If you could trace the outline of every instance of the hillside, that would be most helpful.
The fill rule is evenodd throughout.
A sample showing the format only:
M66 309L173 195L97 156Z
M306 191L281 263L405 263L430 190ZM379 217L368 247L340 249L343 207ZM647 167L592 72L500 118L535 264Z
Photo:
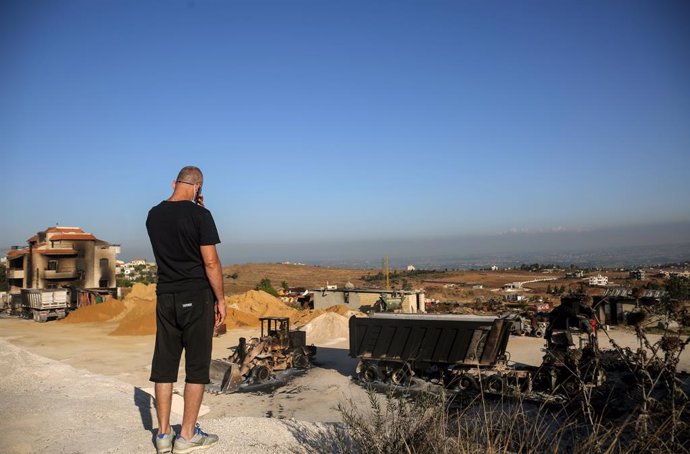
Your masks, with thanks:
M224 284L226 293L231 294L242 293L253 288L264 278L270 279L274 287L278 288L282 281L286 281L290 287L320 288L325 286L327 282L342 287L347 281L351 282L357 287L365 286L364 282L359 278L372 270L334 268L317 266L303 265L268 264L244 264L223 267ZM236 273L236 280L229 277Z
M547 294L547 288L562 287L566 291L575 291L585 285L588 294L600 294L604 289L587 287L585 279L566 279L563 272L546 273L515 270L485 271L454 271L431 273L419 272L410 274L400 271L396 279L395 271L391 270L392 288L401 288L403 279L413 288L425 288L427 297L443 301L458 301L471 302L478 298L486 299L500 297L499 288L506 284L514 282L527 282L520 293L526 294L532 297L542 297L547 300L558 301L557 297ZM230 295L242 293L252 289L266 276L277 289L284 280L291 287L319 288L325 286L327 282L342 287L348 281L357 287L382 288L386 285L384 279L363 281L362 276L374 276L380 273L380 269L354 269L301 265L269 264L244 264L224 267L223 271L226 294ZM614 271L601 271L600 274L608 276L612 285L640 286L655 279L632 282L627 279L627 273ZM236 279L231 278L236 273Z

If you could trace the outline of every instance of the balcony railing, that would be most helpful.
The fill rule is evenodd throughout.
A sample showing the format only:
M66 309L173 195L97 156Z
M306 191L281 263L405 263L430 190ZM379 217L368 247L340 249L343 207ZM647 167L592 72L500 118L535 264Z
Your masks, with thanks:
M55 248L39 249L38 252L44 255L49 256L73 256L78 254L78 251L69 246L64 248Z
M76 279L80 273L76 270L50 270L46 269L44 272L44 277L47 279Z
M25 274L23 269L8 269L7 272L7 278L10 279L24 279Z

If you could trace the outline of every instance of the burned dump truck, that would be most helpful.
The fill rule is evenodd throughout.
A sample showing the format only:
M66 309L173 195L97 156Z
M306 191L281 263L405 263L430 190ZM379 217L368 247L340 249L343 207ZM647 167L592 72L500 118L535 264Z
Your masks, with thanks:
M538 367L510 363L506 350L510 334L511 321L500 317L463 315L433 315L375 314L367 318L352 317L349 322L350 334L350 356L361 359L355 371L357 379L365 385L407 386L423 383L442 386L453 392L483 392L506 395L521 395L538 398L546 396L570 396L578 392L582 386L594 386L602 384L604 376L598 362L598 351L595 332L582 329L581 323L570 323L567 315L554 324L547 334L547 347L542 364Z
M59 320L66 317L70 299L68 289L21 289L21 315L27 318L33 318L34 321L42 323L54 318Z
M316 346L306 344L306 333L302 331L291 331L289 317L263 317L259 319L261 324L261 335L247 340L241 337L237 346L231 348L231 355L224 359L212 360L210 368L210 384L206 385L206 391L216 393L231 393L243 390L252 391L279 385L286 379L290 371L303 370L309 368L316 353Z

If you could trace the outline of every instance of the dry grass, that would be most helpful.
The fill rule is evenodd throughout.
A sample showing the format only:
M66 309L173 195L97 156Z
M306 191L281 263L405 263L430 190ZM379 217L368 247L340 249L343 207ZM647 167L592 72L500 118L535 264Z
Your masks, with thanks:
M349 269L300 265L266 264L245 264L228 266L223 268L225 290L227 294L237 294L253 289L265 277L271 280L274 287L279 287L282 281L286 281L291 287L319 288L325 286L327 282L341 287L348 281L359 287L366 287L365 283L359 278L368 270L356 269ZM234 279L228 277L236 273L238 278Z
M486 400L480 396L463 404L443 393L435 395L423 394L401 397L390 395L383 396L369 390L369 409L358 408L351 402L342 403L338 408L342 415L344 426L340 430L331 452L338 453L412 454L547 453L599 454L640 453L690 453L690 441L679 436L679 431L687 428L671 415L655 422L653 431L643 434L639 433L633 411L624 419L606 421L602 414L592 420L573 407L550 407L520 400Z

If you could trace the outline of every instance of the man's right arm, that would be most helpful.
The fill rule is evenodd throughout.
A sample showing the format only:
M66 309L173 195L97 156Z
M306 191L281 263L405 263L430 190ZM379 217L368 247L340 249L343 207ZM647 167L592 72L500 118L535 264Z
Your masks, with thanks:
M215 245L202 245L200 248L207 276L215 297L217 303L216 308L216 321L215 326L218 327L224 322L226 313L222 273L222 268Z

